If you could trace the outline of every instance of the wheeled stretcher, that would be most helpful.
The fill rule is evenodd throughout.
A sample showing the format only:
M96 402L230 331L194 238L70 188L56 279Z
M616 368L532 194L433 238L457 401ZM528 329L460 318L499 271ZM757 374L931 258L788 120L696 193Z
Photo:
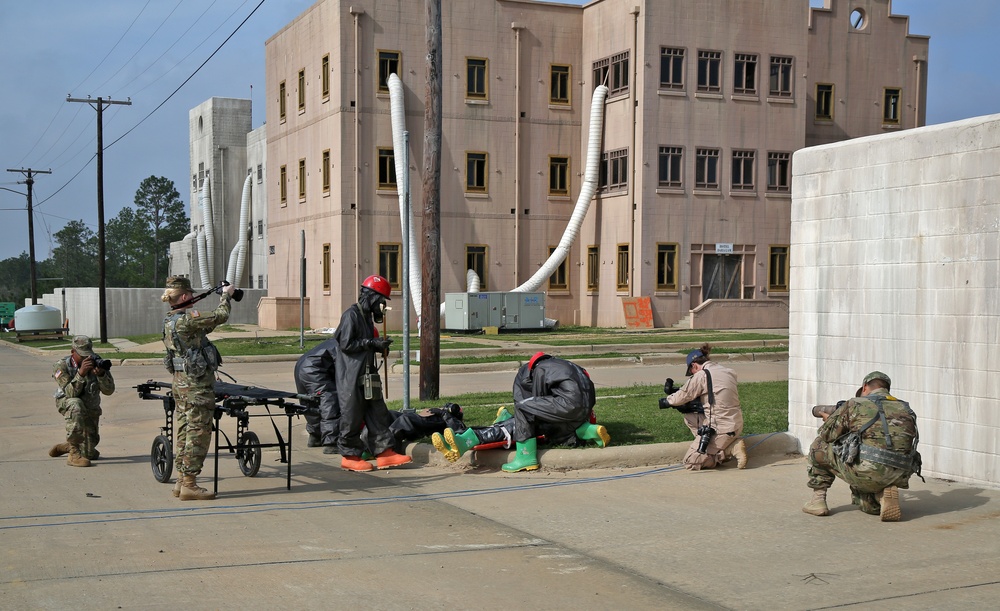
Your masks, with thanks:
M214 434L214 492L218 493L218 467L220 450L235 454L241 472L248 477L256 476L261 465L261 449L279 447L280 462L286 464L286 489L291 487L292 418L310 412L318 414L318 397L231 383L216 381L214 388L216 397L213 428ZM170 479L174 462L173 442L174 438L174 424L173 419L175 407L171 383L150 380L134 387L143 400L161 400L166 420L151 447L150 461L154 478L164 484ZM270 419L277 438L277 443L261 443L257 434L249 430L250 418L265 417ZM220 427L223 415L234 417L237 423L235 444ZM287 439L283 436L273 417L283 415L287 418ZM270 405L281 411L271 412ZM220 435L225 439L225 444L220 443Z

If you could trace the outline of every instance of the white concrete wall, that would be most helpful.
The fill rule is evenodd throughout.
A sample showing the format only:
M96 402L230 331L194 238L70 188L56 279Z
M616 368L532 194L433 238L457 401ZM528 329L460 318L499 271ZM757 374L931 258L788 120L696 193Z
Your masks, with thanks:
M892 394L909 402L918 415L924 474L987 486L1000 486L1000 404L1000 314L1000 114L800 150L793 157L789 389L789 426L804 451L812 441L819 421L810 415L811 406L852 397L866 373L876 368L892 377Z
M113 338L161 332L166 306L161 300L164 289L144 288L133 289L119 288L106 288L107 305L106 312L108 338ZM65 288L65 304L61 289L41 296L37 301L41 304L56 308L63 312L62 319L69 319L69 334L82 334L100 338L100 319L99 292L97 287ZM257 324L257 304L261 297L266 296L266 290L246 290L242 301L233 305L229 322L235 324ZM218 298L213 295L203 299L204 309L213 310L218 304Z

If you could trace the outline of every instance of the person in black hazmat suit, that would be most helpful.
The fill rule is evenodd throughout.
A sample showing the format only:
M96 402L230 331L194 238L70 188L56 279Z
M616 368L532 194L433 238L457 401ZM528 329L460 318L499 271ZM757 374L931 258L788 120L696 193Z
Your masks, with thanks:
M322 342L301 356L294 367L296 392L305 395L316 395L319 399L319 413L307 412L305 416L309 447L324 446L323 454L334 454L337 450L337 441L339 434L340 409L335 376L335 361L338 348L337 340L332 338Z
M611 441L606 428L589 422L590 414L596 402L594 385L584 369L569 361L538 352L518 370L513 387L515 406L515 421L514 436L516 451L514 460L501 466L507 472L538 470L536 429L541 421L553 425L568 437L574 435L581 440L594 441L602 448Z
M406 444L435 434L439 435L450 428L461 432L467 429L463 421L464 415L461 406L455 403L446 403L443 407L404 411L388 410L392 421L389 428L393 438L393 450L400 454L404 453ZM371 452L367 429L363 429L361 436L362 440Z
M363 427L367 428L369 443L379 469L390 468L411 462L412 458L395 452L392 448L394 439L390 430L391 419L382 394L382 384L375 355L387 356L391 339L378 337L375 325L383 321L391 289L388 280L374 274L365 279L360 288L358 302L349 307L343 314L334 336L338 344L335 366L336 383L341 413L338 444L342 458L341 468L353 471L369 471L373 469L372 464L362 458L365 448L360 436Z

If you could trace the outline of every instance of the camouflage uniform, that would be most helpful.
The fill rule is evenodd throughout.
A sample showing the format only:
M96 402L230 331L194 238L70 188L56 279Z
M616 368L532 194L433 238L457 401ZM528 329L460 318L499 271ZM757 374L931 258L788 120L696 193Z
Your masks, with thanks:
M826 490L838 476L850 485L854 503L867 513L879 514L879 504L876 495L888 487L908 488L908 479L915 472L919 472L919 455L915 450L918 437L915 414L906 403L890 395L887 389L878 388L866 396L850 399L838 408L821 426L809 452L808 486L815 490ZM911 468L892 466L868 459L864 447L856 460L848 464L837 450L835 442L847 434L858 431L878 415L879 403L884 411L892 448L888 449L906 464L912 453L913 458ZM860 435L862 445L883 451L887 449L886 436L881 422L877 420Z
M65 418L67 442L72 446L78 447L82 456L89 459L97 458L96 447L100 441L99 428L99 420L102 413L100 394L111 395L115 389L115 383L110 371L106 371L95 369L85 377L80 376L71 356L67 356L56 362L53 369L53 377L59 389L55 393L57 410Z
M198 475L201 471L211 442L212 426L216 398L214 390L215 372L220 360L214 346L207 339L206 335L228 320L230 313L230 295L223 294L220 305L211 313L205 314L193 309L168 314L164 321L164 332L163 341L167 348L168 369L173 371L172 394L175 402L177 430L175 441L175 466L181 475ZM205 362L192 364L192 360L198 360L199 352Z

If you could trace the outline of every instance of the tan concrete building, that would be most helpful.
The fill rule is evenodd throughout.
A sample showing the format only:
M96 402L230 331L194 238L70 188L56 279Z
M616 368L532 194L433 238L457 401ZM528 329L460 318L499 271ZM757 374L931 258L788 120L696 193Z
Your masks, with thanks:
M810 9L808 0L598 0L583 7L518 0L450 0L443 13L441 213L442 293L466 290L466 269L476 270L483 291L509 291L530 278L562 238L582 185L593 88L607 84L599 188L566 260L545 284L547 315L565 324L624 326L622 297L649 297L657 327L693 320L697 327L763 327L787 324L791 153L805 146L918 126L924 122L928 37L909 35L906 17L892 15L889 0L827 0L826 8ZM335 325L365 276L381 272L397 287L404 273L387 76L398 73L404 88L416 233L420 237L426 43L423 3L396 0L321 0L266 41L266 109L267 289L271 297L298 297L302 235L305 239L307 293L312 326ZM401 327L401 307L390 315L390 326Z

